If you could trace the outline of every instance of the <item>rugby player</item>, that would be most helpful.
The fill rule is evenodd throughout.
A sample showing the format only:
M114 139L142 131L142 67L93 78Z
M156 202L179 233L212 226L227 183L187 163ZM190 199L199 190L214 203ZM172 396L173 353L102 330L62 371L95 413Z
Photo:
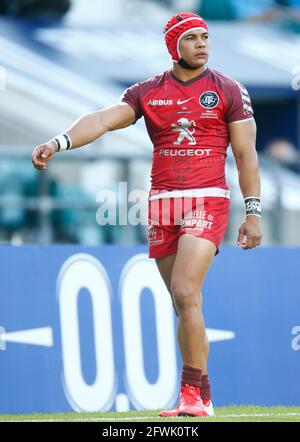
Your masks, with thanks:
M169 292L178 318L178 341L182 359L181 385L179 402L175 409L161 411L160 416L214 416L207 365L209 347L202 310L202 287L205 277L214 257L218 252L226 231L230 201L230 195L225 177L225 164L227 148L230 142L236 161L240 187L245 203L245 216L238 233L238 244L245 250L252 249L261 244L260 179L255 145L256 139L256 128L249 94L243 85L223 74L207 67L210 48L208 26L200 16L187 12L177 14L169 20L164 29L165 42L172 59L172 68L143 82L135 84L124 92L119 102L109 107L84 115L64 133L35 148L33 154L33 165L40 170L45 170L47 162L59 151L77 148L90 143L107 132L129 126L144 116L147 130L154 147L151 177L152 183L149 199L149 258L155 258L158 269ZM180 215L178 220L178 201Z

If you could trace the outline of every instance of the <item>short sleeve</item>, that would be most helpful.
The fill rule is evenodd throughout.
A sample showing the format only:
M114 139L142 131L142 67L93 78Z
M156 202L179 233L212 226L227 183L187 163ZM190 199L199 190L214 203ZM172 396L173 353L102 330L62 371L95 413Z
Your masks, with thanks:
M227 111L225 115L227 123L237 122L253 118L253 110L250 97L248 91L244 86L237 82L234 82L230 88L228 95L228 103L229 103Z
M135 84L124 91L120 98L121 102L127 103L130 107L132 107L135 112L136 117L136 121L140 118L142 117L143 113L141 108L140 99L140 85L141 84L137 83Z

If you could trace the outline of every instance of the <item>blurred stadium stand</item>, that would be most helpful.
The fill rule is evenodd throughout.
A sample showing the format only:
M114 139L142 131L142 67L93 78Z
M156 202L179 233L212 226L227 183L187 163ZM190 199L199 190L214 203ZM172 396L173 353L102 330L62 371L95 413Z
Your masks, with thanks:
M31 18L29 19L55 20L63 16L69 9L71 5L71 0L0 0L0 14L15 18L22 17Z
M208 65L240 81L248 88L253 100L258 129L257 149L260 153L264 218L264 244L300 245L300 232L297 225L300 213L300 176L281 166L263 154L264 147L274 138L284 138L300 149L300 36L293 32L298 26L287 28L290 8L298 8L298 1L207 1L143 1L143 9L140 0L107 2L100 0L62 2L20 1L0 2L0 10L3 15L0 20L0 65L6 70L6 89L1 91L0 122L1 187L0 200L0 241L17 243L30 242L64 242L92 244L105 243L131 243L144 242L146 238L145 227L100 227L96 224L97 192L102 189L116 190L119 181L128 181L128 189L149 189L152 147L142 121L127 129L107 134L87 148L57 155L46 173L38 173L33 169L30 158L33 147L47 140L67 127L83 113L115 103L124 89L134 83L145 79L170 67L169 57L163 42L162 26L174 11L185 9L198 11L209 18L213 51ZM244 210L233 157L229 149L227 168L228 182L232 191L232 213L226 240L231 243L235 241ZM279 11L281 15L262 15L266 21L247 20L257 16L257 5ZM49 15L49 4L55 11ZM38 9L28 9L30 4Z

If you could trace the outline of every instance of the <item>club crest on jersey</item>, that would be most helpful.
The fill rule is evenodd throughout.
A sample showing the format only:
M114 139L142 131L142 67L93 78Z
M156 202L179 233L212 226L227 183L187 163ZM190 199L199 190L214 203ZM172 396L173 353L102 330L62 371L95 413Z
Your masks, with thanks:
M201 106L207 109L211 109L216 107L217 106L219 102L219 98L217 94L215 92L211 91L207 91L201 95L199 101Z

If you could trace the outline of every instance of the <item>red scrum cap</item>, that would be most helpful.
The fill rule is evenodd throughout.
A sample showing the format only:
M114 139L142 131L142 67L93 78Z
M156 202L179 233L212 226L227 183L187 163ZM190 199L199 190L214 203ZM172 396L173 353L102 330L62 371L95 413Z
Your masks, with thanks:
M208 27L204 20L198 15L193 13L186 12L182 12L177 14L170 19L164 28L165 41L169 52L172 58L172 61L179 62L181 55L179 50L179 46L180 40L184 35L192 30L203 30L208 32Z

